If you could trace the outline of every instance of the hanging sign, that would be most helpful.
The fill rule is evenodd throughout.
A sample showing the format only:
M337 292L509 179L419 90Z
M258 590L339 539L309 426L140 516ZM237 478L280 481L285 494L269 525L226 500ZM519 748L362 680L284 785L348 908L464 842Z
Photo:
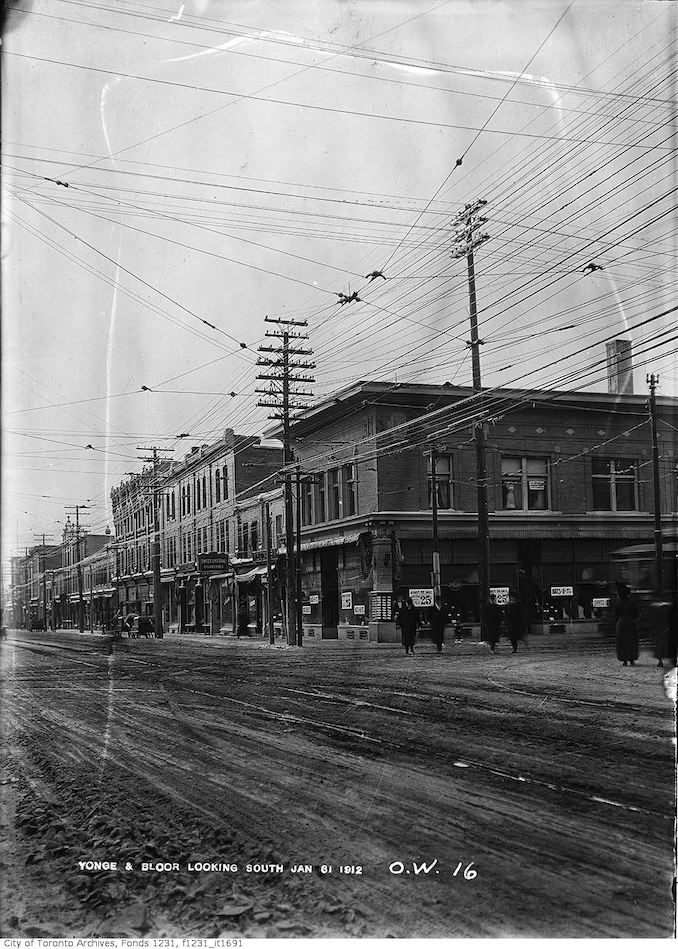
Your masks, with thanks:
M600 609L609 607L610 603L610 597L600 597L598 598L593 598L592 605L594 609Z
M573 597L573 586L551 586L551 597Z

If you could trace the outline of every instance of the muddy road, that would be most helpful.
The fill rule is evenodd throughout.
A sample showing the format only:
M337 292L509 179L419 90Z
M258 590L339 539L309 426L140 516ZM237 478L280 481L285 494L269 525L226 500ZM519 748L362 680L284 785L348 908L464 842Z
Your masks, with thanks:
M441 657L425 642L412 659L395 646L312 642L300 650L263 643L188 637L129 641L99 635L13 631L1 645L3 776L0 786L0 923L3 936L200 936L485 937L489 936L668 937L673 933L675 754L671 681L644 651L636 667L620 668L611 644L597 639L535 639L515 657L504 644L493 657L484 646L449 647Z

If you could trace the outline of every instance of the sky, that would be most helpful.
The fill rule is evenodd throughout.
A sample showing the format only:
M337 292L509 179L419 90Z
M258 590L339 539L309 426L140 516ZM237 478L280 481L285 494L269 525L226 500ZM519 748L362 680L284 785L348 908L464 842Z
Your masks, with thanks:
M318 400L357 379L471 384L466 261L451 257L457 216L467 203L483 198L486 239L475 258L483 385L605 390L605 340L618 336L634 342L636 391L646 391L646 372L659 373L661 395L678 395L673 312L676 273L676 4L622 0L276 0L117 1L25 0L12 5L3 34L2 270L2 557L22 551L44 535L58 543L69 505L88 504L85 522L94 533L111 526L110 493L155 445L173 458L218 438L226 427L258 435L268 427L266 408L257 407L257 358L271 319L303 319L316 366L311 389ZM338 295L356 290L360 299L342 307Z

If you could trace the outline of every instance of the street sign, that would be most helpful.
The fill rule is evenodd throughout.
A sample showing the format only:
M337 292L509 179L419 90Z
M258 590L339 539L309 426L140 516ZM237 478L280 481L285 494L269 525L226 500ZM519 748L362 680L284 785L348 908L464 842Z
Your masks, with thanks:
M551 597L573 597L573 586L551 586Z
M364 604L356 604L354 608L354 611L355 615L365 615L366 611L366 608Z
M309 599L310 604L315 605L319 604L319 595L317 594L310 594Z
M434 592L432 588L418 588L416 589L409 589L409 595L415 608L426 608L434 606Z
M310 615L311 613L311 606L309 605L302 605L302 614L306 615Z

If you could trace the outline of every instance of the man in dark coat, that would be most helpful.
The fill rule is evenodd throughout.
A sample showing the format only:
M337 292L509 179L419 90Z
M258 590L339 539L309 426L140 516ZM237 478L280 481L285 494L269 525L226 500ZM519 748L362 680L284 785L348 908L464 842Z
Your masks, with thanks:
M430 616L431 637L436 646L437 653L441 654L444 640L445 616L437 600L431 609Z
M401 629L402 642L405 648L406 655L410 652L413 656L417 629L419 625L419 616L411 598L407 597L403 606L399 612L396 619L396 623Z
M505 618L507 631L512 647L513 654L518 652L518 640L523 638L525 630L525 623L524 614L522 606L514 595L512 595L505 609Z
M481 613L481 619L482 639L488 642L493 654L501 633L502 611L500 607L496 604L495 595L491 594L489 599L483 606Z

